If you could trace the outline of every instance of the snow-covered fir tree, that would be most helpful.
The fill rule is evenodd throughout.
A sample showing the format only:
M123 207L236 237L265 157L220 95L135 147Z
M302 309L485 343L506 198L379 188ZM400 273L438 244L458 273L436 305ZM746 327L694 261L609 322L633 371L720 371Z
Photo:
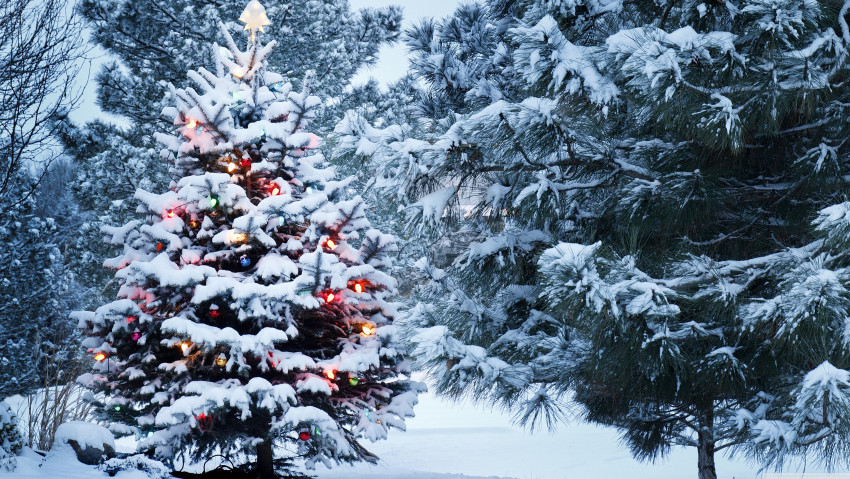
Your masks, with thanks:
M92 30L92 41L114 58L102 66L96 77L98 106L109 116L81 125L67 123L60 128L66 151L78 169L78 178L74 185L75 195L87 220L82 227L70 259L79 277L103 285L106 275L96 269L113 251L100 242L101 226L123 224L132 217L132 197L137 188L156 190L169 186L170 176L158 156L158 148L152 134L169 126L158 114L165 105L168 82L183 88L186 70L200 66L212 69L214 55L209 39L217 36L220 22L235 22L244 7L242 0L217 1L181 0L165 2L154 0L85 0L78 4L78 11ZM269 3L269 15L279 20L267 28L266 36L288 46L285 51L277 51L268 60L271 67L297 88L308 70L315 70L312 89L325 101L317 110L313 128L319 132L331 129L341 116L340 105L351 108L360 97L357 91L346 90L350 78L362 67L375 62L381 45L394 42L400 33L401 11L398 7L351 9L347 0L293 0ZM93 298L104 301L108 296ZM106 294L115 290L107 287Z
M435 374L440 393L486 398L517 410L520 421L553 425L560 421L569 396L582 405L584 419L618 427L636 458L653 459L680 445L696 447L700 479L715 479L714 454L720 450L745 450L770 466L807 450L828 461L847 459L848 388L846 240L846 204L824 210L817 225L832 241L820 239L810 221L825 207L842 200L847 184L847 105L848 3L826 1L746 0L735 2L493 0L463 7L442 22L425 22L406 34L417 76L429 86L416 123L377 129L353 112L336 129L351 156L371 159L377 187L406 207L412 225L433 239L463 240L458 258L445 267L423 260L420 264L431 279L409 315L420 361Z
M26 170L20 170L10 179L8 196L0 197L0 207L4 212L0 224L0 341L0 398L18 394L27 394L44 385L46 375L61 380L74 380L64 373L65 366L73 366L73 360L77 355L76 328L67 316L77 305L80 298L74 276L66 267L64 251L71 226L64 220L74 215L62 207L69 192L45 191L56 179L55 170L44 174L40 185L37 177ZM58 160L53 166L61 166ZM62 372L55 370L58 364Z
M254 470L263 478L274 477L273 456L290 463L298 456L309 467L343 461L377 460L357 439L384 439L389 428L402 428L423 385L404 378L407 369L394 320L396 306L389 300L397 282L385 272L395 247L394 238L370 227L361 197L345 198L350 179L335 180L334 168L326 166L319 137L308 131L321 100L311 93L311 72L296 89L266 65L277 41L261 42L267 14L257 1L250 2L241 17L251 38L245 51L239 49L222 23L221 29L228 48L210 48L216 56L215 72L200 68L188 74L196 86L172 89L173 106L163 112L173 119L178 135L156 135L164 147L161 158L172 163L173 183L164 194L138 189L135 194L141 219L108 230L112 244L123 246L123 254L108 261L120 286L118 299L91 312L78 314L97 371L83 379L103 397L101 411L115 431L139 434L141 447L168 461L181 457L202 458L219 452L237 463L256 456Z

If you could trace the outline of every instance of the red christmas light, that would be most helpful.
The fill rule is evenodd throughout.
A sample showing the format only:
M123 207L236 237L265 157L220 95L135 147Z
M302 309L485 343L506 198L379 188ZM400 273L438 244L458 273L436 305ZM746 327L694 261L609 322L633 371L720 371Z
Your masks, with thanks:
M270 193L272 196L276 196L280 194L281 190L279 186L273 183L270 189Z
M126 319L127 323L131 323L135 321L137 318L134 316L128 316Z
M141 337L141 333L137 331L136 331L132 333L131 338L134 341L138 341Z
M216 309L211 309L209 312L210 317L214 319L218 318L220 315L220 311Z
M106 359L106 355L105 354L101 352L102 353L97 353L94 357L94 358L96 361L101 362L105 360Z
M173 209L169 209L166 211L167 217L172 218L175 216L175 213Z
M305 441L309 440L311 436L309 430L306 430L306 429L299 432L299 439L303 441Z
M327 247L331 249L333 249L337 246L335 242L331 239L328 239L326 243Z
M247 157L243 157L242 159L241 157L240 163L243 168L246 168L250 166L252 161L251 158Z
M335 297L336 296L332 293L328 293L326 297L326 302L329 303L333 301Z
M330 370L330 369L325 371L325 375L329 378L328 379L334 380L336 377L336 373L334 370Z
M161 252L163 250L164 246L165 245L161 242L158 242L156 245L156 250L157 252Z
M354 286L354 291L357 293L362 293L363 291L363 287L360 283L356 283Z
M213 421L213 415L206 415L205 413L201 413L201 414L194 416L197 422L197 426L200 431L204 432L208 431L212 429Z

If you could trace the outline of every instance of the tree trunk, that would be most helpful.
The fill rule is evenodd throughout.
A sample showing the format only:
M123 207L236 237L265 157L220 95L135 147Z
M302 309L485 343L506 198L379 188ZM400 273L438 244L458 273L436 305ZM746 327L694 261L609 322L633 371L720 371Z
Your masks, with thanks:
M263 442L256 445L257 456L257 465L258 479L276 479L273 462L273 456L272 441L268 439Z
M698 447L698 479L717 479L715 463L714 415L713 409L709 406L699 418Z

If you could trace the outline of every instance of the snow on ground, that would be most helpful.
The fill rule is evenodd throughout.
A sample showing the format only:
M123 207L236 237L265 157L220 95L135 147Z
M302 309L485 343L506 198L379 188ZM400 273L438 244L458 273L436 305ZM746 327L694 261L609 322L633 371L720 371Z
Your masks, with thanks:
M382 458L378 465L341 466L330 470L322 468L313 472L321 479L620 479L696 479L696 452L692 449L677 449L665 460L652 464L636 462L619 442L615 430L578 423L564 424L556 433L542 432L531 433L511 425L510 416L466 403L452 403L427 394L420 396L420 403L415 409L417 417L409 420L407 432L393 431L385 442L367 443L367 447ZM0 479L106 479L109 475L77 462L69 448L50 452L46 461L29 450L18 459L19 467L16 472L0 472ZM761 479L756 467L741 459L733 460L718 455L718 474L721 479ZM119 472L116 479L145 479L143 472ZM119 450L127 449L123 439L117 446ZM809 466L807 472L822 472L818 468Z
M22 456L17 458L18 467L14 472L0 471L0 478L5 479L109 479L109 475L92 467L78 462L73 451L70 447L62 447L49 453L46 459L26 447ZM147 479L147 475L139 471L124 471L114 475L112 479Z
M677 448L667 459L654 463L641 463L633 459L626 448L620 445L616 430L576 422L563 425L555 433L543 432L529 433L523 429L512 426L510 416L466 403L454 403L438 399L429 394L420 396L420 403L415 409L417 417L407 421L408 432L392 431L388 440L366 446L382 459L377 466L359 465L316 471L319 479L451 479L488 477L522 479L685 479L697 479L697 456L694 448ZM761 479L758 467L740 458L732 460L718 454L717 461L718 476L722 479ZM819 473L824 470L810 466L804 470ZM798 470L790 467L786 472Z
M675 451L669 459L654 464L643 464L632 459L627 449L620 447L616 431L575 422L561 426L554 434L547 431L531 433L511 425L510 416L464 402L455 403L438 399L429 394L420 396L420 404L415 407L416 417L407 421L408 432L391 432L388 440L366 446L382 459L377 466L359 465L316 471L319 479L386 479L402 477L413 479L449 478L454 476L416 475L425 473L462 474L466 476L523 479L619 479L625 477L632 479L679 479L696 478L696 452L687 450ZM754 467L742 461L735 462L719 458L718 475L725 479L755 479L761 476Z

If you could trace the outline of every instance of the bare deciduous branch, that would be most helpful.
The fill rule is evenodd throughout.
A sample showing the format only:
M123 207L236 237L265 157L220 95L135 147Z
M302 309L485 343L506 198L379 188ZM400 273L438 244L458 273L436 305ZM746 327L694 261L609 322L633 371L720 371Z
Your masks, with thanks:
M50 165L61 153L54 139L55 120L68 111L78 102L82 90L75 81L86 64L87 49L82 35L83 23L72 14L72 7L63 0L7 0L0 4L0 159L0 197L6 200L3 212L23 201L32 194L37 184L12 199L8 197L17 172L27 168L44 175Z

